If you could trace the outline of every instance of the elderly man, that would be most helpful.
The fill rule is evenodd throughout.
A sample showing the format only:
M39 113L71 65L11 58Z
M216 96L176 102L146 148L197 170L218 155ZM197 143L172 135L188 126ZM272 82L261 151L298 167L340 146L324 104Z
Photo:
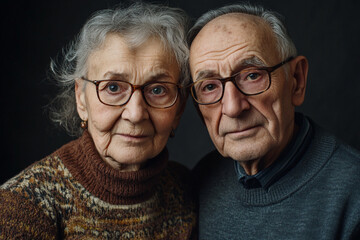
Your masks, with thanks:
M190 65L193 82L191 92L217 151L211 152L201 160L194 170L199 192L199 234L201 239L359 239L360 217L360 154L324 131L307 117L295 112L294 108L302 104L304 100L308 68L308 60L303 56L297 56L296 49L283 24L275 14L260 7L243 4L228 6L207 13L199 19L189 33L189 39L191 44L190 57Z

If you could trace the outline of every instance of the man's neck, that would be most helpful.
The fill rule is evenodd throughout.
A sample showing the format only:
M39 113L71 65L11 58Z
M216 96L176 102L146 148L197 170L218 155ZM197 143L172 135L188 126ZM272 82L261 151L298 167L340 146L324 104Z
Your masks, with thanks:
M299 129L298 125L294 123L292 129L293 129L289 135L286 140L286 144L283 144L283 146L270 152L263 157L258 159L251 160L239 162L240 166L245 170L246 174L250 176L253 175L257 174L257 173L273 164L283 151L290 142L292 138L296 135Z

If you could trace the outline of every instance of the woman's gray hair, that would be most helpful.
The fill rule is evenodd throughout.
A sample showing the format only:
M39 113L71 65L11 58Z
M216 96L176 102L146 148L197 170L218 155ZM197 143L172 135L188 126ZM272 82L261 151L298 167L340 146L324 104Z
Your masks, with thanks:
M252 5L248 3L240 3L238 4L230 5L222 7L218 9L210 11L201 16L190 30L188 36L188 41L190 45L196 36L207 23L216 18L222 15L232 13L242 13L257 16L261 18L269 24L274 34L277 41L277 46L280 57L284 60L291 56L296 56L297 52L296 48L288 33L282 20L282 16L274 12L267 10L261 6L257 5Z
M189 81L188 58L188 46L186 40L188 21L187 15L182 10L175 8L147 3L141 2L137 2L128 7L123 7L119 6L114 9L108 9L95 12L85 24L76 39L66 48L63 51L61 62L51 61L51 70L57 83L61 88L60 92L50 105L50 118L64 128L70 136L78 136L81 134L80 121L77 111L75 95L75 79L86 76L88 71L87 66L87 61L92 52L100 47L108 34L113 33L119 34L126 42L130 48L135 48L146 42L151 37L159 38L169 55L175 56L180 72L179 83L183 86L187 86ZM187 92L185 88L181 92L181 98L182 104L186 102Z

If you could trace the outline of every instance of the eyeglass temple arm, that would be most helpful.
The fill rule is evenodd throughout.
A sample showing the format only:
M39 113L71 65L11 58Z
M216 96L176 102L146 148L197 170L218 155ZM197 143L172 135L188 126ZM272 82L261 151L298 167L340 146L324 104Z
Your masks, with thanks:
M289 62L295 58L292 56L288 58L282 62L281 62L278 64L274 66L267 68L268 71L271 72L275 70L285 64Z

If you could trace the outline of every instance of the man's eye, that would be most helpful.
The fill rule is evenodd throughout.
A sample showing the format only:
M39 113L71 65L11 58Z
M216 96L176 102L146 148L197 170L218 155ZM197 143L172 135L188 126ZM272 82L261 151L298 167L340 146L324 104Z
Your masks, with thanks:
M247 75L246 80L248 80L253 81L258 79L261 78L261 74L256 72L252 73L251 73Z
M209 83L211 84L207 84L203 87L203 91L211 91L215 89L216 87L216 85Z
M207 93L205 92L210 92L215 91L218 87L219 89L219 84L222 84L220 83L219 83L215 80L206 80L199 84L201 85L199 89L201 91L199 92Z

